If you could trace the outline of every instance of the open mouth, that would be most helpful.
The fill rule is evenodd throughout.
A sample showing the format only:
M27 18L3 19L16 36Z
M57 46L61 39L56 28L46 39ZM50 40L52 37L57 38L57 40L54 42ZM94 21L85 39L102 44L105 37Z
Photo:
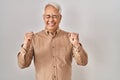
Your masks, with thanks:
M53 22L48 22L48 25L51 27L55 26L55 23Z

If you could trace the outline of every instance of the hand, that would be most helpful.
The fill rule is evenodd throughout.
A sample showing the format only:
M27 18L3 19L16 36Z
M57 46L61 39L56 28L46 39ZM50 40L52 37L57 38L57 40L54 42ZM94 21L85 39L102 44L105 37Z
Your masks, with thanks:
M79 46L79 34L75 33L69 33L68 36L70 41L73 45L74 46Z
M25 34L24 39L24 43L23 47L26 49L29 48L32 41L32 39L34 35L34 33L33 32L29 32Z

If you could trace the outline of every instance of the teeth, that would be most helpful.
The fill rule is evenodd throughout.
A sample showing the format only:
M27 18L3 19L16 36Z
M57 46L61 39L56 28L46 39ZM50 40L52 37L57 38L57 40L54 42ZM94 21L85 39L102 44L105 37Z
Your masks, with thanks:
M48 23L49 26L54 26L54 23Z

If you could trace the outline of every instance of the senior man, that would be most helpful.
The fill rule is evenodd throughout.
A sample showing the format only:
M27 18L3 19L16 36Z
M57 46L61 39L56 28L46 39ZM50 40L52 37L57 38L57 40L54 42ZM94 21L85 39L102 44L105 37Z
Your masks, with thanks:
M76 33L71 33L60 29L59 24L61 20L62 16L61 13L61 9L59 5L53 3L49 3L45 6L44 11L43 17L45 24L45 29L41 30L41 31L36 33L30 32L26 33L24 37L24 41L17 56L18 58L18 64L20 68L24 68L28 67L31 63L32 59L34 59L34 63L36 74L36 80L71 80L71 72L72 74L71 68L72 58L74 58L77 64L80 65L84 66L87 64L88 60L87 54L83 48L82 44L79 41L78 34Z

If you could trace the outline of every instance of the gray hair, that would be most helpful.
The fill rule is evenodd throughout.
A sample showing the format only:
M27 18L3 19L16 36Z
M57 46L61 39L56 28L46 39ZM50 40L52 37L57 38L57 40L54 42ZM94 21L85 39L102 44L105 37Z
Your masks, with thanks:
M61 15L61 9L60 5L54 2L49 2L51 3L46 4L45 9L49 6L52 6L56 8L59 12Z

